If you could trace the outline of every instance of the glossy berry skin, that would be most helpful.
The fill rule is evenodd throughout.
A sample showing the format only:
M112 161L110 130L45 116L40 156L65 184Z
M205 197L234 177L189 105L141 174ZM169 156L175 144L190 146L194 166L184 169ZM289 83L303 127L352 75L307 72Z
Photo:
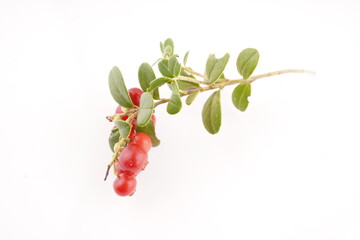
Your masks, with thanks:
M128 174L123 174L118 177L115 180L113 184L114 191L120 196L129 196L133 195L136 189L136 186L137 182L135 176L127 175Z
M120 165L118 161L116 162L115 163L115 169L117 173L118 176L124 173L124 171L122 170Z
M130 97L134 105L139 106L140 106L140 100L141 96L143 93L144 92L140 89L138 88L132 88L128 90Z
M122 114L123 112L120 105L116 108L116 109L115 113L118 114ZM127 114L126 116L122 116L121 119L121 120L125 120L124 121L128 119L128 118Z
M131 144L131 143L127 145L127 146L121 153L118 159L121 168L125 173L132 174L136 175L144 169L148 163L148 155L146 151L144 150L142 146L135 144Z
M152 143L150 137L146 134L141 132L137 132L134 137L131 139L131 143L134 144L141 146L147 153L151 148L152 146Z

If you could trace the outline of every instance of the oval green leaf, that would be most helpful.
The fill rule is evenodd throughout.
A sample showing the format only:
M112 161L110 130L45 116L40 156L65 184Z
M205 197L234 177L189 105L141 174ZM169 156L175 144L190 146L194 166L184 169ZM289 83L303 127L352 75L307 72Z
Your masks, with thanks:
M168 52L168 56L172 56L174 52L174 43L172 39L170 38L169 38L165 40L163 46L164 44L164 48L166 49L166 47L170 47L170 51ZM167 51L165 49L164 53Z
M245 80L249 78L255 69L257 65L259 58L259 54L257 50L253 48L246 48L248 49L244 49L239 55L236 63L238 72L240 73Z
M249 103L248 98L250 95L251 97L251 86L250 82L246 81L241 83L233 90L232 97L232 101L235 107L241 111L245 111L247 108Z
M127 108L131 108L133 105L126 87L124 81L123 77L119 68L115 66L110 72L109 77L109 86L111 94L116 102L120 105Z
M182 102L179 93L177 93L173 92L171 96L170 100L167 105L167 112L170 114L176 114L180 111L182 107Z
M118 142L119 142L120 135L119 130L118 128L116 128L112 129L112 130L108 140L109 141L109 145L112 151L114 152L114 145Z
M189 77L195 79L195 77L193 75L189 74L185 71L184 70L182 67L180 74L182 76Z
M191 105L191 104L195 99L197 96L199 92L200 91L197 91L190 93L188 97L186 99L186 103L187 105Z
M184 56L183 62L184 66L186 66L188 58L189 52L190 51L187 51Z
M119 133L122 138L127 138L129 137L132 126L131 124L125 121L121 120L118 120L114 122L116 126L119 130Z
M220 129L221 125L221 109L220 94L220 90L219 90L215 92L208 98L203 107L202 114L202 118L204 126L208 132L212 134L216 134Z
M161 74L166 77L172 78L173 76L170 71L168 66L169 62L169 60L167 59L162 59L158 64L158 68Z
M220 77L222 75L229 60L230 56L227 52L222 58L218 59L217 60L213 67L211 72L208 76L208 82L211 83L215 83Z
M137 118L137 125L141 127L145 126L149 121L153 113L154 107L154 102L152 97L150 93L146 92L145 92L141 95L140 102L140 107Z
M210 54L208 57L206 64L205 73L205 74L209 79L209 75L210 76L213 69L215 65L218 60L217 58L216 60L215 54Z
M168 82L169 83L171 83L173 80L171 78L165 77L161 77L156 79L151 82L149 87L147 88L147 92L150 92L159 87Z
M155 128L152 121L149 121L145 126L141 127L137 125L136 130L138 132L142 132L148 135L150 138L152 142L152 146L155 147L159 145L160 145L160 141L157 137L155 132Z
M178 61L177 59L178 55L174 54L176 55L172 55L169 59L168 64L168 70L169 70L171 75L174 77L179 76L179 75L181 71L181 65Z
M140 85L143 91L146 91L148 87L149 88L151 81L152 81L157 78L150 64L146 63L142 63L139 68L138 73L138 77ZM159 92L157 88L153 93L154 98L157 99L159 98Z
M179 80L175 81L178 83L179 90L187 90L196 88L200 88L200 85L197 83L191 82L184 80Z

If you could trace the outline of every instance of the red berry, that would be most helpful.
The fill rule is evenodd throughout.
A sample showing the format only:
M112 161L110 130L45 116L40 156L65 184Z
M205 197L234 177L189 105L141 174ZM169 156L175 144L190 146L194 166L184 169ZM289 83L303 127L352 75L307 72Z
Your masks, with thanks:
M127 175L128 174L123 174L118 177L115 180L113 184L114 191L120 196L131 196L135 192L136 186L136 180L135 176Z
M129 90L129 94L132 101L134 105L139 106L140 104L140 100L141 96L143 93L143 91L141 89L137 88L132 88L130 89Z
M152 144L150 137L147 134L140 132L138 133L136 133L134 137L131 139L131 143L134 144L141 146L147 153L151 148L152 146Z
M128 173L136 175L142 170L145 168L148 162L148 155L146 151L144 150L142 146L135 144L128 144L128 145L120 154L119 158L118 158L121 169Z
M118 114L122 114L123 112L121 106L119 105L116 109L115 113ZM122 115L121 120L125 120L123 121L127 120L128 116L126 115L124 116L123 117Z
M156 125L156 118L154 114L153 114L151 118L151 121L153 122L154 128Z
M121 167L118 161L116 162L115 163L115 169L118 175L125 173L124 172L121 168Z

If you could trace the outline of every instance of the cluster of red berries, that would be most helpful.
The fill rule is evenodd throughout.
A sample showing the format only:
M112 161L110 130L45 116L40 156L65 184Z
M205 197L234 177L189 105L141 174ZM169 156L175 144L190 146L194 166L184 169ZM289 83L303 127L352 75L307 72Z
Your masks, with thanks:
M129 196L133 195L136 189L137 182L135 177L143 170L144 170L148 163L148 151L152 148L152 143L150 138L147 134L140 132L136 132L136 117L131 121L132 127L129 137L130 141L127 145L121 152L115 164L115 168L117 176L113 184L114 191L120 196ZM143 92L141 89L133 88L129 90L129 94L132 101L134 105L139 106L140 102L140 98ZM124 113L120 105L116 110L116 114ZM155 115L152 115L151 120L155 126L156 120ZM128 119L127 115L120 117L124 121Z

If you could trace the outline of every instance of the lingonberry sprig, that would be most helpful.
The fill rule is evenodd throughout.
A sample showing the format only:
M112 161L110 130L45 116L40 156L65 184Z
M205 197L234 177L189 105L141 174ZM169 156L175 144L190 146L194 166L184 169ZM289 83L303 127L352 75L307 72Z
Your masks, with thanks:
M300 69L289 69L251 76L257 65L259 58L259 52L253 48L244 49L238 56L236 63L237 69L242 78L233 80L225 77L224 71L231 55L227 53L221 58L216 58L214 54L210 54L206 62L204 75L187 66L188 51L185 55L181 64L178 60L179 56L174 53L174 43L170 38L160 43L162 57L156 61L161 77L157 77L151 65L143 62L138 69L138 78L141 89L137 88L127 89L122 74L118 67L113 67L109 75L109 83L110 91L114 99L119 105L112 116L106 116L109 121L115 124L109 138L110 147L114 153L106 171L105 181L112 166L116 177L113 186L115 192L121 196L131 196L135 192L137 183L136 176L148 165L148 153L151 148L159 145L160 141L157 137L155 131L156 120L153 109L162 104L168 104L166 109L169 114L177 114L182 108L182 97L186 97L185 103L189 106L200 92L215 90L203 105L202 118L205 129L212 134L216 134L220 129L222 116L221 111L221 90L227 86L236 85L232 93L232 101L235 107L241 111L245 111L249 103L248 98L251 94L251 83L258 79L289 73L313 73L313 72ZM164 98L160 98L160 88L165 84L171 89L171 96Z

